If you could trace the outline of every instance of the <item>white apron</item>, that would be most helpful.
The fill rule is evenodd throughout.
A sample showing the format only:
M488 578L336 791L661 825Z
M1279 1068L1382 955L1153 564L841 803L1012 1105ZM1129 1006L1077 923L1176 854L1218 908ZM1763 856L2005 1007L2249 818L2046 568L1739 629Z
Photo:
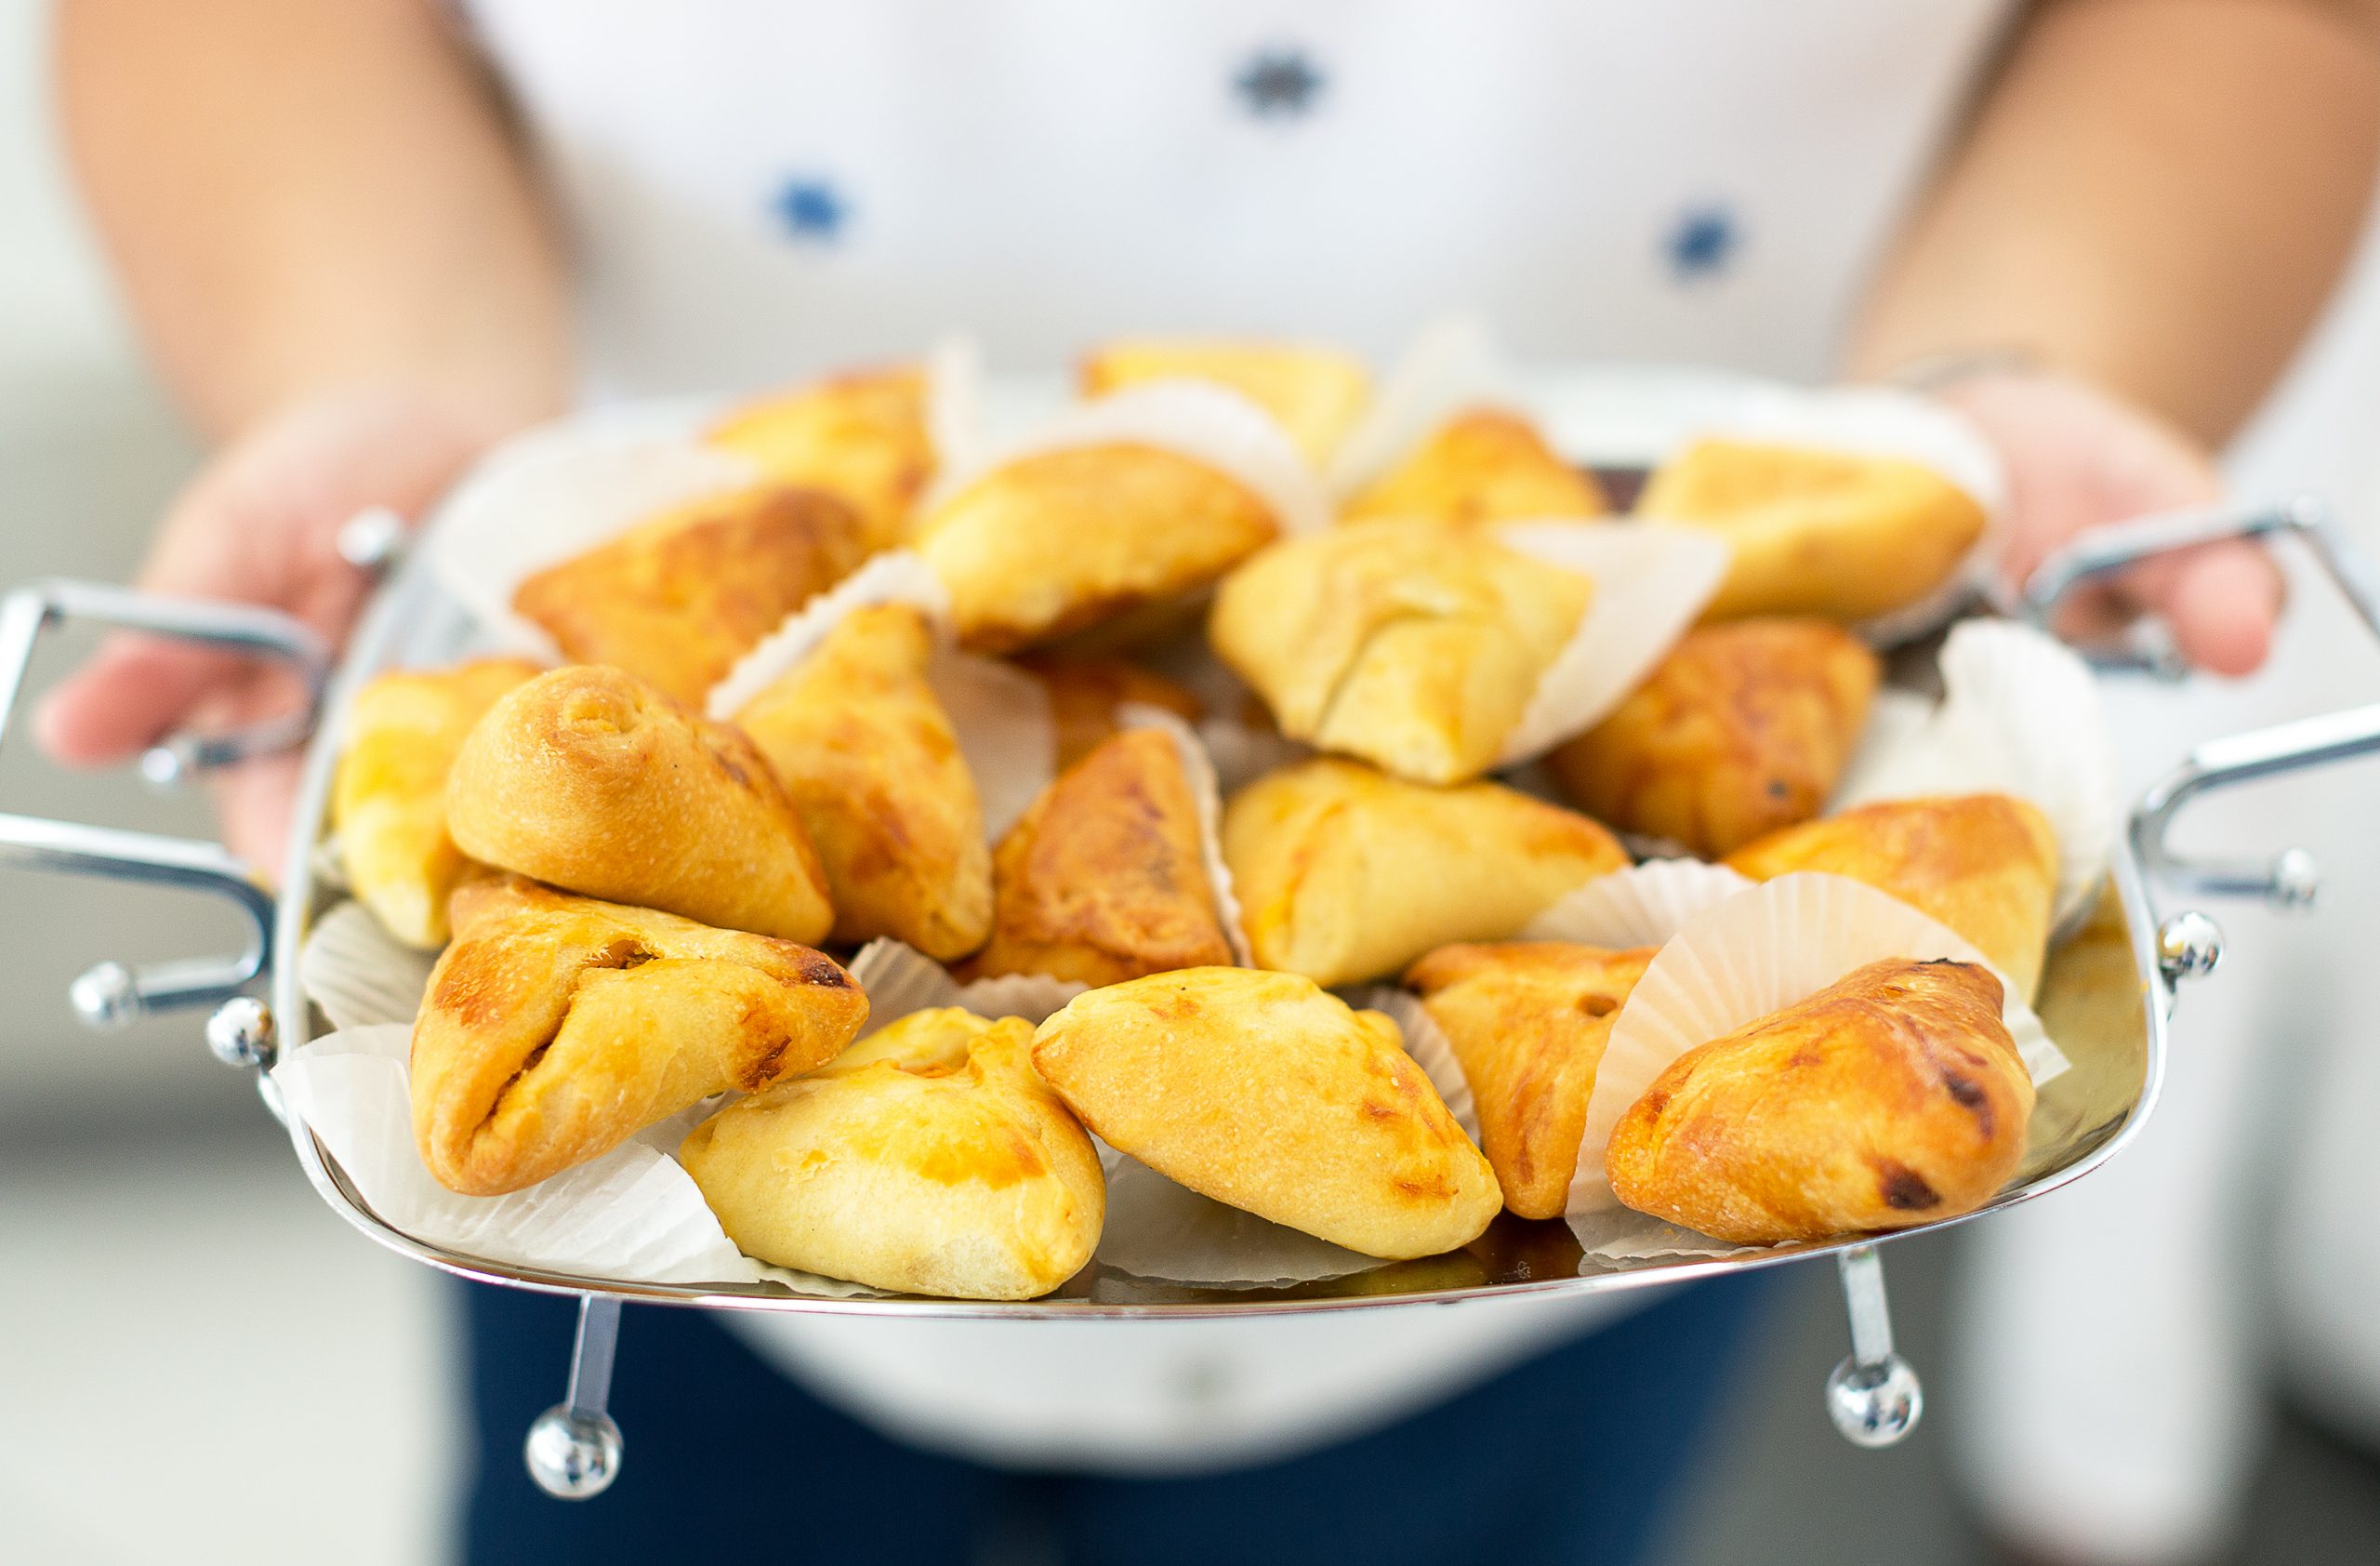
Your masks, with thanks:
M575 251L587 386L599 397L767 386L840 364L910 353L951 328L977 335L996 369L1051 369L1110 332L1223 330L1322 337L1384 357L1421 323L1453 307L1476 307L1522 355L1700 362L1819 379L1863 280L1993 44L2004 0L1465 0L1465 4L879 0L842 6L744 0L472 0L467 19L516 97L559 190ZM990 1460L1172 1471L1277 1456L1412 1411L1603 1317L1579 1303L1514 1302L1258 1321L1011 1324L729 1317L758 1347L815 1387L910 1440Z

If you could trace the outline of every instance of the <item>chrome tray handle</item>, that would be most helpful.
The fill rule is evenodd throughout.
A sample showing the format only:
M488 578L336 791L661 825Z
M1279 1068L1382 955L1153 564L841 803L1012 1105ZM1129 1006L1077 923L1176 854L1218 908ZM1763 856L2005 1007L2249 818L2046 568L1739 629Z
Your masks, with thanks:
M55 579L18 589L0 601L0 744L5 742L41 631L72 619L91 620L282 660L295 668L305 688L303 704L291 713L212 737L175 736L143 754L139 770L152 784L168 785L191 775L302 744L312 732L332 664L332 649L312 629L277 611L221 602L165 597L99 583ZM73 981L69 997L80 1020L94 1028L123 1027L145 1012L229 1002L271 965L274 909L272 894L252 868L215 843L0 813L0 864L198 889L225 897L248 916L249 942L237 957L187 959L135 969L114 962L99 963ZM219 1056L237 1065L270 1065L273 1043L270 1022L225 1013L209 1024L208 1040Z

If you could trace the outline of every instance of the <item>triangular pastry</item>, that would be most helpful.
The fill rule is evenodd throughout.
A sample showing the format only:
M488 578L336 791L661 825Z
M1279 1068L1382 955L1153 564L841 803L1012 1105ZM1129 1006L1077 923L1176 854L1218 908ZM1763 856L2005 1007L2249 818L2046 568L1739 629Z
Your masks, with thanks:
M434 968L411 1042L410 1085L415 1134L424 1163L442 1185L469 1196L517 1190L607 1152L641 1129L728 1089L750 1092L819 1066L840 1051L866 1019L867 1001L847 973L823 954L788 941L707 927L667 914L566 896L513 878L469 884L455 898L456 938Z
M991 861L978 791L949 720L926 676L933 655L932 635L919 611L904 604L854 609L832 629L810 654L734 715L787 790L818 855L835 913L832 939L853 945L889 936L942 961L956 960L984 944L992 912Z
M1415 781L1447 784L1488 771L1527 710L1542 678L1575 633L1594 590L1587 577L1532 559L1476 530L1427 522L1383 520L1354 524L1270 546L1234 572L1218 591L1209 628L1215 651L1263 697L1287 737L1368 760Z
M1393 469L1353 497L1341 514L1348 521L1382 517L1429 518L1456 525L1556 518L1593 518L1612 510L1594 479L1554 452L1535 427L1517 414L1496 407L1475 407L1461 413L1438 429Z
M1032 1024L1015 1017L992 1022L955 1008L914 1012L860 1042L817 1070L738 1101L693 1130L677 1153L732 1241L745 1253L766 1262L895 1292L996 1301L1032 1298L1064 1284L1089 1262L1103 1228L1105 1183L1091 1139L1031 1065Z
M1301 976L1234 968L1201 968L1163 974L1086 992L1040 1025L1033 1050L1038 1069L1089 1128L1117 1148L1206 1196L1368 1255L1393 1259L1436 1254L1466 1244L1485 1229L1501 1204L1494 1174L1404 1049L1397 1025L1379 1012L1358 1012Z
M919 365L903 365L851 373L741 405L709 428L706 443L746 457L776 481L832 494L851 507L861 520L864 547L871 551L892 548L905 537L914 503L937 469L937 456L930 429L928 376Z
M2029 1002L2036 991L2046 951L2058 866L2058 846L2045 817L2030 803L2000 793L1880 802L1784 829L1749 844L1726 857L1726 865L1757 881L1798 870L1832 873L1877 886L1971 941L2012 983L2020 998Z
M1562 1215L1577 1168L1588 1102L1613 1022L1657 951L1651 948L1612 950L1560 941L1443 947L1414 965L1405 977L1448 1041L1473 1095L1485 1154L1494 1167L1508 1208L1519 1216L1542 1219Z
M1763 1244L1898 1228L1968 1214L1990 1200L2014 1174L2025 1148L2035 1090L2002 1018L2002 987L1989 971L1972 963L1892 960L1870 964L1810 997L1680 1055L1621 1117L1606 1149L1606 1172L1613 1192L1625 1205L1735 1244Z
M1357 763L1319 757L1277 769L1237 791L1225 807L1222 844L1257 963L1335 985L1390 975L1438 947L1459 942L1508 940L1539 913L1581 884L1629 864L1627 854L1608 831L1590 819L1500 785L1483 782L1441 789L1401 781Z
M1105 741L1043 790L994 851L995 908L991 940L964 970L969 977L1031 973L1098 986L1165 970L1232 962L1231 946L1219 919L1204 859L1197 800L1174 739L1162 730L1129 729Z
M700 717L644 682L616 668L575 665L541 675L499 698L465 741L448 778L447 816L456 845L475 859L588 896L674 913L709 924L811 943L825 938L834 921L821 867L793 806L760 753L739 730Z
M1831 621L1759 617L1690 630L1636 690L1595 727L1559 747L1547 761L1579 806L1616 829L1672 840L1699 857L1717 858L1771 831L1812 817L1825 805L1858 743L1879 677L1879 659L1867 645Z
M1096 397L1148 381L1175 378L1204 380L1225 386L1259 405L1284 428L1311 465L1319 469L1337 449L1361 416L1370 398L1369 378L1362 363L1342 352L1316 345L1192 338L1148 338L1110 340L1087 354L1079 367L1079 386L1086 397Z

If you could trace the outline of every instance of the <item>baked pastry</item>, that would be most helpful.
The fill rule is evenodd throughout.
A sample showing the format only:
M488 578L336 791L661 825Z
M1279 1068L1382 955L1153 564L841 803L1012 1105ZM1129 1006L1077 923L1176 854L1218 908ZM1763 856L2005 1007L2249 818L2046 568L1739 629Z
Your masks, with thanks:
M695 704L748 651L812 597L853 570L869 551L863 520L848 504L820 490L772 484L705 498L671 510L579 556L533 575L521 583L512 600L515 610L545 630L572 662L615 664L650 681L679 700Z
M1280 523L1265 501L1228 474L1178 452L1121 442L1032 453L990 471L943 501L919 519L915 547L950 593L954 622L962 643L980 650L1006 653L1076 632L1142 607L1198 591L1277 534Z
M1056 767L1063 771L1119 730L1118 712L1124 705L1136 704L1169 711L1193 724L1204 717L1204 705L1192 690L1123 658L1038 656L1019 659L1019 666L1041 683L1048 695L1056 733Z
M1436 1254L1466 1244L1484 1230L1501 1204L1493 1173L1408 1055L1395 1022L1378 1012L1358 1012L1299 975L1210 966L1157 975L1084 993L1041 1024L1033 1055L1041 1075L1094 1134L1165 1175L1210 1198L1367 1254L1391 1259Z
M1472 1093L1481 1130L1481 1147L1496 1173L1506 1207L1523 1218L1551 1218L1563 1214L1579 1160L1589 1099L1613 1022L1656 953L1655 948L1612 950L1558 941L1441 947L1414 965L1404 978L1447 1037Z
M1033 1025L1016 1017L992 1022L954 1008L919 1011L898 1019L814 1071L740 1100L692 1130L677 1153L730 1239L747 1254L778 1265L895 1292L992 1300L1029 1299L1060 1286L1089 1262L1103 1228L1105 1185L1091 1138L1032 1067Z
M1818 615L1852 622L1917 602L1950 578L1983 531L1985 513L1966 492L1921 463L1898 458L1708 438L1692 444L1655 470L1635 505L1639 516L1715 531L1735 551L1727 575L1704 614L1708 621L1758 615Z
M1173 969L1231 962L1234 959L1204 864L1197 800L1172 737L1154 728L1127 730L1108 739L1047 786L1005 835L993 854L995 903L990 941L962 972L967 978L1033 973L1098 986Z
M819 1066L842 1050L866 1019L868 1002L853 980L828 957L789 941L710 928L672 915L560 894L514 877L469 884L455 898L456 938L435 965L411 1042L410 1088L415 1135L424 1162L440 1184L467 1195L494 1195L522 1188L607 1152L643 1128L728 1089L750 1092Z
M1716 858L1766 833L1808 818L1820 811L1857 746L1879 677L1879 660L1867 645L1831 621L1762 617L1690 630L1643 683L1596 727L1563 744L1547 760L1580 807L1617 829L1669 839L1705 858Z
M1274 770L1232 796L1224 814L1221 841L1256 962L1263 967L1300 973L1328 986L1392 975L1434 949L1457 942L1507 940L1542 910L1581 884L1629 864L1627 854L1608 831L1586 817L1491 782L1438 789L1405 782L1356 763L1320 757Z
M410 946L430 949L444 944L448 935L447 899L472 868L446 829L445 794L448 771L468 733L498 697L541 671L536 663L494 657L443 670L400 670L379 675L360 690L348 714L348 737L336 772L332 795L332 824L353 893L394 937Z
M1339 351L1313 345L1189 338L1149 338L1113 340L1086 354L1078 372L1084 395L1095 397L1150 380L1188 378L1221 384L1257 403L1281 425L1311 465L1319 469L1335 452L1362 414L1370 398L1369 377L1361 362Z
M905 537L914 503L937 469L937 456L930 429L928 375L918 365L899 365L840 375L812 385L741 405L708 429L705 441L750 459L774 481L833 494L858 514L865 547L871 551L895 547Z
M473 858L588 896L667 911L718 926L808 942L824 939L834 921L820 863L789 801L760 753L739 730L702 718L629 673L604 666L573 666L541 675L500 697L464 742L448 778L446 816L456 844Z
M1477 776L1494 763L1548 670L1576 631L1594 588L1586 577L1528 558L1479 531L1423 521L1377 520L1276 543L1233 572L1219 590L1210 622L1214 650L1265 698L1285 736L1370 761L1416 781L1445 783Z
M1772 833L1727 856L1726 865L1757 881L1797 870L1833 873L1877 887L1931 917L1974 944L2028 1002L2036 990L2046 949L2058 868L2058 848L2046 818L2028 802L2000 793L1880 802Z
M984 944L992 913L991 860L977 789L951 724L927 677L933 652L932 631L917 608L897 604L861 607L845 616L806 657L751 700L735 717L786 790L820 859L834 912L833 940L853 946L881 936L902 940L937 960L953 961Z
M1590 518L1606 514L1612 510L1596 481L1553 451L1534 426L1515 413L1494 407L1474 407L1458 415L1426 439L1399 464L1356 494L1342 510L1344 520L1387 517L1426 518L1458 525L1554 518Z
M1625 1205L1735 1244L1765 1244L1905 1227L1970 1213L1989 1201L2013 1174L2023 1154L2035 1090L2002 1018L2001 984L1979 964L1889 960L1870 964L1812 996L1682 1055L1622 1116L1606 1147L1605 1169L1614 1193Z

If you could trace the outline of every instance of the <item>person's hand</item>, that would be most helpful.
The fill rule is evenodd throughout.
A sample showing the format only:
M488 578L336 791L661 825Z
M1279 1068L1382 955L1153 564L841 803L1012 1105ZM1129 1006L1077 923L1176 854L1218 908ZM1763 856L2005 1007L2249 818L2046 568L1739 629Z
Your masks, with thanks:
M1999 451L2009 480L2009 532L2001 565L2007 582L2020 584L2054 549L2088 528L2221 498L2222 484L2209 457L2178 431L2082 380L2047 373L2012 370L1981 375L1943 387L1935 395L1971 418ZM2103 582L2078 587L2060 615L2059 633L2076 641L2105 637L2143 614L2164 620L2179 651L2193 666L2228 675L2243 675L2262 665L2283 599L2282 578L2264 549L2245 540L2228 540L2157 557Z
M228 445L177 498L159 531L136 585L159 593L256 603L285 610L338 644L361 608L368 582L335 548L339 526L366 507L386 506L411 520L454 480L480 445L466 422L424 396L377 392L342 394L299 405ZM291 710L301 696L286 670L194 644L128 632L112 635L86 665L51 692L38 712L36 736L46 753L69 765L122 763L177 729L219 730ZM277 880L298 771L298 756L290 752L229 766L210 777L227 847Z

